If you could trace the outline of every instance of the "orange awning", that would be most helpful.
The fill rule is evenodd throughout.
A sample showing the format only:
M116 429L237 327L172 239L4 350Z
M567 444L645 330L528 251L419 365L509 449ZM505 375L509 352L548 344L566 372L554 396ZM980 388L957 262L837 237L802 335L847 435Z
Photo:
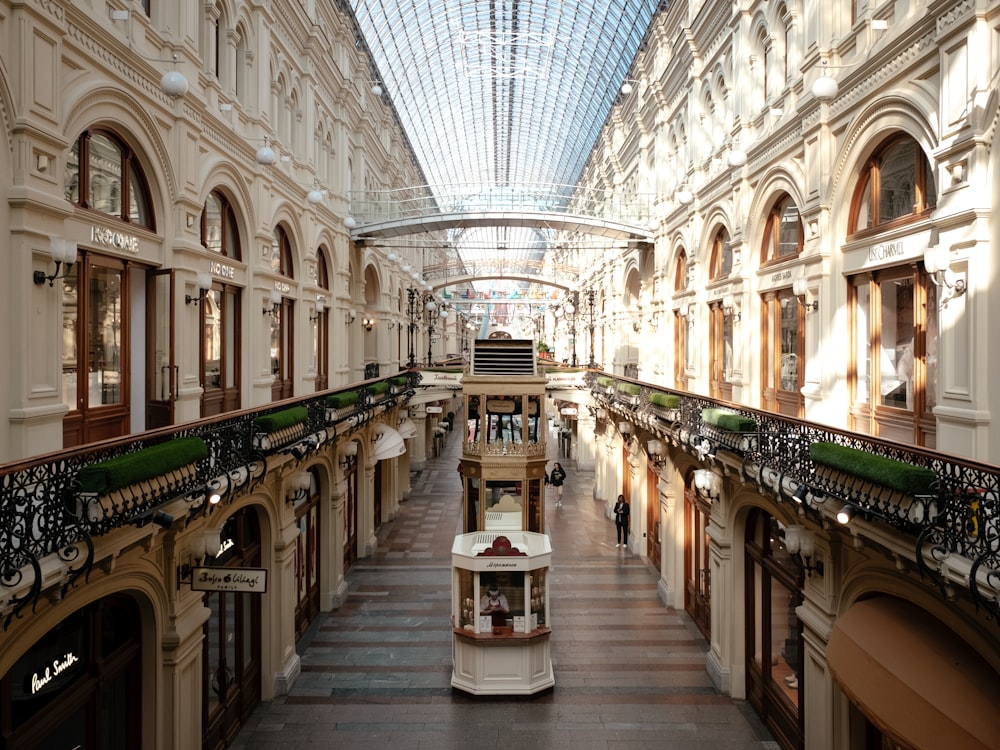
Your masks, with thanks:
M971 748L995 748L1000 740L1000 677L971 646L921 608L895 597L882 596L857 602L836 622L827 649L827 661L834 679L844 692L875 725L898 741L923 750Z

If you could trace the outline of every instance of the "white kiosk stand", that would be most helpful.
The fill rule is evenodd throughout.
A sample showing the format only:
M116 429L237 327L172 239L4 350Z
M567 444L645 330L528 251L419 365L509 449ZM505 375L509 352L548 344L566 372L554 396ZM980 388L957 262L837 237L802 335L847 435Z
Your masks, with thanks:
M453 584L452 601L453 647L452 687L474 695L530 695L554 687L554 678L551 661L547 574L551 559L551 547L548 535L523 531L486 532L459 535L455 539L452 551Z

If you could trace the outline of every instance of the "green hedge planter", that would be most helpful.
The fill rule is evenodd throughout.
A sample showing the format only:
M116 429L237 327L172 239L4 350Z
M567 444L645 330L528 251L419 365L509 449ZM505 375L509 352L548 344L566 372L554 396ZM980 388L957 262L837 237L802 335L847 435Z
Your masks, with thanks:
M613 386L615 382L613 378L606 376L600 376L595 379L598 386L605 387L609 387Z
M389 388L389 383L386 381L379 381L368 386L369 392L376 395L380 394L384 394L388 392Z
M641 386L637 384L623 382L618 384L618 389L619 391L628 395L637 396L641 393Z
M84 492L106 494L143 481L167 474L197 461L207 458L208 450L203 440L196 437L184 437L141 449L135 452L83 467L77 475L79 487Z
M404 376L397 376L392 378L388 381L394 386L399 387L406 387L409 383L409 379Z
M348 391L332 394L326 398L327 405L331 408L337 409L342 408L356 404L359 399L357 391Z
M254 422L258 432L269 434L303 423L308 419L308 412L306 407L293 407L284 410L256 418Z
M657 393L652 393L649 397L650 403L668 409L676 409L680 408L681 402L681 397L675 394Z
M714 408L706 408L702 410L702 420L707 424L712 425L726 431L740 433L755 432L757 428L756 422L752 419L748 417L722 409Z
M809 446L809 457L816 463L897 491L910 495L922 495L933 494L932 486L937 476L928 468L914 466L901 461L871 454L861 450L831 443L817 442Z

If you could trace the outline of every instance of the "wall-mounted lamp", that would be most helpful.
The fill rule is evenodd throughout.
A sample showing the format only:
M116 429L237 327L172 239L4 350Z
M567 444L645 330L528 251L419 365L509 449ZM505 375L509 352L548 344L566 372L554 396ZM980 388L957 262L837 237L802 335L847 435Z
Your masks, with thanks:
M210 557L214 559L219 553L221 546L221 528L204 528L193 535L191 543L191 549L193 557L199 562L205 562L206 558Z
M836 513L836 518L837 522L843 525L849 524L855 515L855 511L853 507L845 504Z
M381 84L378 80L372 80L371 83L370 90L372 94L376 97L380 98L383 96L384 92L383 86Z
M353 216L349 215L345 217L344 222L345 227L349 229L353 229L357 227L358 223L356 219Z
M625 421L618 422L618 430L625 439L630 436L632 432L632 426L629 422Z
M808 281L803 277L798 277L793 283L793 293L796 297L800 305L804 306L807 312L813 311L817 311L819 307L818 299L808 303L804 300L808 290Z
M727 163L730 168L739 168L744 166L748 160L748 154L738 144L734 144L729 152L727 156Z
M313 205L317 205L321 203L328 192L326 189L322 188L318 180L316 180L312 189L307 192L307 201Z
M160 85L161 91L170 97L177 98L184 95L188 89L188 82L184 75L175 69L165 72L161 78ZM172 59L175 65L179 59L177 54L173 54Z
M346 472L357 462L358 442L353 439L344 444L339 452L338 461L340 468Z
M318 295L315 305L313 314L308 318L312 322L317 322L323 315L326 308L326 301L324 297Z
M634 84L640 83L638 79L625 79L620 87L620 91L623 96L629 96L634 90Z
M703 461L708 458L714 458L717 451L717 446L708 439L702 438L696 447L699 460Z
M829 72L828 60L822 60L823 73L812 82L811 89L812 95L821 102L829 102L836 98L839 92L839 86L836 80Z
M362 324L365 331L370 332L374 327L376 322L374 318L369 316L364 316Z
M307 498L312 485L312 478L310 473L305 471L300 471L289 476L286 485L286 501L293 505Z
M196 279L196 285L199 291L198 296L185 295L185 304L198 304L205 298L212 287L212 275L208 272L198 272Z
M77 252L77 243L53 236L50 240L50 253L55 264L53 274L47 275L42 271L33 271L33 280L36 285L41 285L48 281L50 287L54 285L54 281L66 278L70 273L71 268L76 260ZM64 267L64 273L59 275L60 267Z
M666 448L664 442L658 439L652 439L647 442L647 453L650 459L656 466L660 466L665 462L666 456Z
M924 251L924 267L933 283L944 290L940 304L944 304L947 300L964 294L967 288L966 280L958 276L950 270L950 253L947 248L936 245L931 245Z
M694 471L694 483L696 491L703 497L710 501L716 501L721 498L722 482L722 477L718 474L708 469L698 469Z
M354 322L357 316L357 312L353 309L346 310L345 319L346 323L350 324Z
M268 315L275 316L280 309L282 298L281 292L276 289L272 289L269 295L268 299L263 307L263 314Z
M257 150L256 155L256 162L261 165L266 166L270 166L277 162L277 155L273 148L269 144L269 140L266 135L264 138L264 145Z
M810 578L814 571L823 576L823 566L822 561L813 561L815 550L815 533L801 525L790 525L784 529L785 546L790 555L796 558L798 563Z
M169 529L173 523L175 517L161 510L153 510L141 514L132 521L136 527L143 527L148 524L151 523L165 529Z
M721 302L723 311L725 317L730 317L735 321L739 321L741 318L741 313L735 309L735 298L733 294L730 293L723 296L722 303Z
M679 204L686 206L691 204L694 199L693 193L685 186L681 186L675 193L675 198Z
M210 557L214 559L219 554L221 547L221 528L204 528L193 533L190 538L191 561L195 564L187 563L177 567L177 579L178 585L182 582L190 583L193 567L204 565Z

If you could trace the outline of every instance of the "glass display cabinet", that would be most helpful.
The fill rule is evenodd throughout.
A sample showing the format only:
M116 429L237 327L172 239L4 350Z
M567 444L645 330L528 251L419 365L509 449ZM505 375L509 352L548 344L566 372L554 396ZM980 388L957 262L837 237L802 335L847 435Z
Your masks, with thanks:
M474 695L489 694L522 695L533 694L554 687L550 647L548 572L551 560L551 546L547 535L524 531L497 532L486 531L460 535L455 538L452 550L453 687Z

